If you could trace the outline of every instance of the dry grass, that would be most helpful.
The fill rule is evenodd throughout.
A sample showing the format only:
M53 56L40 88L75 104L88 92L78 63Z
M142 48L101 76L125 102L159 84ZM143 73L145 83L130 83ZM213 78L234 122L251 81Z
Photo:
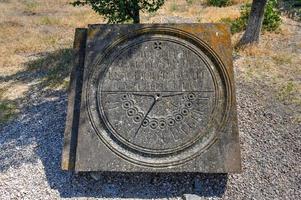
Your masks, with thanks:
M76 27L83 27L90 23L97 23L102 22L101 18L87 8L74 8L68 4L69 0L55 0L51 1L35 0L26 0L22 1L12 0L7 3L1 3L0 6L1 15L0 24L1 29L0 36L1 45L0 48L0 66L1 64L0 73L2 75L6 75L13 74L23 69L23 64L27 59L29 54L33 54L45 51L53 51L59 48L67 48L71 47L74 29Z
M268 86L275 91L275 97L286 104L294 104L301 107L301 60L300 51L298 51L298 44L295 43L301 40L301 34L298 23L291 20L284 18L284 23L281 27L281 31L278 33L267 33L261 36L261 40L259 44L246 47L238 52L243 57L239 60L237 65L243 73L241 74L245 80L252 81L259 81L263 82Z
M18 111L24 98L30 89L30 83L26 81L21 81L16 78L8 78L11 77L16 77L26 71L31 70L29 66L35 64L40 61L41 65L39 70L47 70L46 76L37 81L37 83L59 88L65 87L70 68L70 51L63 49L71 49L73 42L74 29L77 27L84 27L90 23L99 23L103 22L102 18L86 7L80 8L75 8L69 4L70 0L54 0L50 1L40 0L9 0L0 2L0 62L0 124L12 118ZM52 56L42 56L49 53ZM45 59L53 62L46 62Z
M0 112L8 117L1 117L7 119L11 118L19 106L15 99L23 98L30 89L28 82L23 82L12 79L6 82L5 77L13 76L21 72L30 71L46 70L46 75L37 82L53 87L58 88L65 87L68 82L68 75L71 65L70 49L73 43L74 29L77 27L85 27L89 24L94 23L105 23L104 19L96 14L89 7L83 7L75 8L69 4L70 0L54 0L50 1L40 0L8 0L4 1L0 1L0 76L0 82L1 100ZM243 78L252 81L259 79L264 79L279 92L278 98L286 102L298 102L301 93L300 82L296 82L296 75L300 77L301 59L297 49L301 47L301 42L296 42L295 47L288 47L288 43L297 31L286 20L279 33L265 34L262 38L260 45L250 47L238 52L243 58L238 64L242 73ZM156 13L141 13L141 19L142 23L158 23L162 22L169 17L176 17L187 18L194 22L216 22L225 17L233 19L239 17L240 5L250 1L246 0L233 0L232 6L222 8L210 7L206 6L206 0L167 0L163 7ZM237 41L241 34L237 34L233 36L233 42ZM283 47L276 46L274 45L279 43Z
M201 11L199 14L198 21L202 23L207 22L218 22L223 18L237 19L240 15L240 7L236 5L233 5L233 6L218 8L220 7L207 7L201 10Z
M240 13L240 6L245 3L251 1L247 0L239 0L233 1L232 6L219 8L210 6L209 8L206 4L206 0L167 0L163 7L158 11L156 15L152 14L144 13L142 15L142 22L147 23L159 23L164 22L162 18L168 16L174 16L188 18L195 22L219 22L220 19L228 17L232 19L239 17Z
M8 99L5 96L6 91L12 89L9 87L3 87L1 88L0 89L0 125L4 123L12 118L16 115L18 111L16 102Z
M232 0L232 4L241 4L250 3L253 1L251 0Z
M254 45L250 45L248 46L247 46L243 49L240 50L240 53L245 56L253 56L257 57L262 56L270 56L274 55L274 53L271 49L265 48L260 47L262 46Z

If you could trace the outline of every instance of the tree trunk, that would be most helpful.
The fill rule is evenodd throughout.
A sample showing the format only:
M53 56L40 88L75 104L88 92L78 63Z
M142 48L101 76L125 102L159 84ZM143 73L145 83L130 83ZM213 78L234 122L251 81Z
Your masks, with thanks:
M140 23L139 9L135 10L134 9L133 19L133 23Z
M133 23L140 23L140 21L139 10L140 10L138 1L136 0L132 2L134 3L133 4L132 13Z
M251 11L249 17L248 22L245 33L239 42L237 46L239 47L244 45L253 43L259 41L260 31L261 33L262 23L264 18L264 14L265 6L267 2L267 0L253 0L252 6L251 7Z

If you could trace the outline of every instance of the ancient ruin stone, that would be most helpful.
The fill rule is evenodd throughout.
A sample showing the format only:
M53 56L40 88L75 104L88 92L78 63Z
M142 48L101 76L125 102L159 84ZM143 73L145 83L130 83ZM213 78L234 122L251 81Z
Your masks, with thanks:
M63 169L82 171L128 171L139 172L143 171L158 172L240 172L240 156L235 95L235 86L233 78L232 51L228 29L225 25L217 24L187 24L143 25L90 25L88 29L77 29L74 43L75 55L74 68L71 77L68 110L62 164Z

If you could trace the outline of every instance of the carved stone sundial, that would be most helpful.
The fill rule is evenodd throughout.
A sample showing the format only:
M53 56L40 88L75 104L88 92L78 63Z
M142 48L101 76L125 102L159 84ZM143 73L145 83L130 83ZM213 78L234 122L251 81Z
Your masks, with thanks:
M80 45L78 53L86 53L84 61L79 59L77 64L84 63L83 83L72 83L81 86L83 90L77 93L81 98L79 105L81 110L78 123L70 123L78 128L75 139L70 138L68 143L76 143L75 147L71 144L64 152L69 160L65 168L87 171L103 170L108 171L190 171L213 172L239 171L240 165L238 139L236 123L235 101L231 63L230 52L220 48L222 44L228 45L229 34L223 26L210 30L206 30L206 25L195 25L198 29L194 34L187 32L188 25L154 25L96 25L89 27L86 50ZM84 30L78 30L78 42L86 34ZM217 30L215 41L209 35ZM67 121L66 132L75 130L70 127ZM219 43L215 50L209 44L217 45L213 42ZM78 73L78 81L82 73ZM225 141L220 140L225 137Z

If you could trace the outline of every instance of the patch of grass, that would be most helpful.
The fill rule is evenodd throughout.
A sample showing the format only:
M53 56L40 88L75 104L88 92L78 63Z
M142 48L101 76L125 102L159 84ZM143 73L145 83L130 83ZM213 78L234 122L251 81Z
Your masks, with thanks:
M234 20L229 18L225 18L221 19L222 24L223 23L226 23L230 25L231 30L232 34L240 32L246 29L247 24L251 7L251 4L244 4L246 5L242 5L240 9L240 17L239 17L235 19Z
M42 16L44 17L41 17L39 24L42 25L56 25L60 24L60 23L59 19L47 16Z
M37 9L39 5L38 2L37 2L33 0L26 0L24 1L23 1L25 6L24 11L24 13L31 15L34 15L35 14Z
M292 56L291 56L287 54L282 54L278 55L272 56L272 58L275 62L278 66L279 65L292 64Z
M207 0L207 4L211 6L213 6L222 7L231 5L232 1L231 3L231 0Z
M0 101L0 125L1 125L5 123L14 117L17 112L17 109L15 104L8 101Z
M4 95L5 91L5 89L1 88L0 89L0 99L2 99Z
M10 28L14 27L15 28L24 27L24 25L17 21L2 21L4 22L0 22L1 29L2 28Z
M204 23L212 22L213 23L220 22L220 20L224 18L228 18L231 20L233 20L239 17L240 15L240 11L239 6L236 6L232 7L204 7L204 9L198 9L198 13L197 11L193 16L197 16L199 22ZM196 6L191 6L194 7Z
M0 91L0 125L4 124L5 123L14 117L17 112L17 108L15 103L11 101L5 100L3 98L3 94L4 96L5 89L1 88Z
M180 10L179 9L179 8L176 2L172 2L172 4L170 6L170 11L173 12Z
M197 0L186 0L187 4L190 5L194 4L196 1Z
M267 4L265 8L263 24L262 25L262 31L268 31L270 32L277 31L282 21L280 16L280 12L278 8L278 1L276 0L268 0ZM229 24L231 28L231 32L234 34L242 31L246 29L251 9L251 5L252 4L248 3L241 6L240 15L241 16L235 19L225 18L224 18L220 20L220 22Z
M70 81L69 77L66 77L63 81L61 85L62 88L67 89L69 87Z
M231 0L232 4L243 4L252 2L252 0Z
M56 45L59 39L57 36L49 35L46 37L42 38L42 39L41 43L42 42L46 45L44 46L49 46L49 47L53 46L57 46Z
M223 18L219 21L222 23L225 23L229 25L230 27L231 32L232 34L237 33L242 31L246 28L247 24L247 19L245 20L244 18L240 17L239 18L232 20L234 19L228 18Z
M237 49L241 55L253 57L260 57L269 56L267 57L273 56L271 57L275 56L274 52L271 49L267 48L263 48L257 44L250 44L241 49Z
M156 15L156 13L154 12L149 12L148 15L150 17L155 17Z
M254 68L250 68L246 71L246 75L245 73L247 79L250 81L251 79L252 81L252 77L253 77L255 72Z
M280 12L278 8L278 0L268 0L267 4L265 8L264 18L263 23L263 30L268 31L277 31L282 21L281 19Z
M292 103L294 103L298 105L301 105L301 99L298 98L296 94L297 92L297 88L296 84L290 81L284 84L283 84L279 91L277 96L279 100L287 104Z
M26 40L20 40L18 44L18 46L14 46L14 53L29 53L48 50L47 49L50 51L52 48L56 47L58 42L60 38L60 35L54 34L40 34L33 32L33 34L29 36L28 36Z
M44 85L55 88L61 86L66 87L68 84L67 80L64 78L68 77L72 66L73 51L70 49L63 49L58 51L57 51L39 59L27 63L27 66L29 70L37 70L44 71L46 74L42 81Z

